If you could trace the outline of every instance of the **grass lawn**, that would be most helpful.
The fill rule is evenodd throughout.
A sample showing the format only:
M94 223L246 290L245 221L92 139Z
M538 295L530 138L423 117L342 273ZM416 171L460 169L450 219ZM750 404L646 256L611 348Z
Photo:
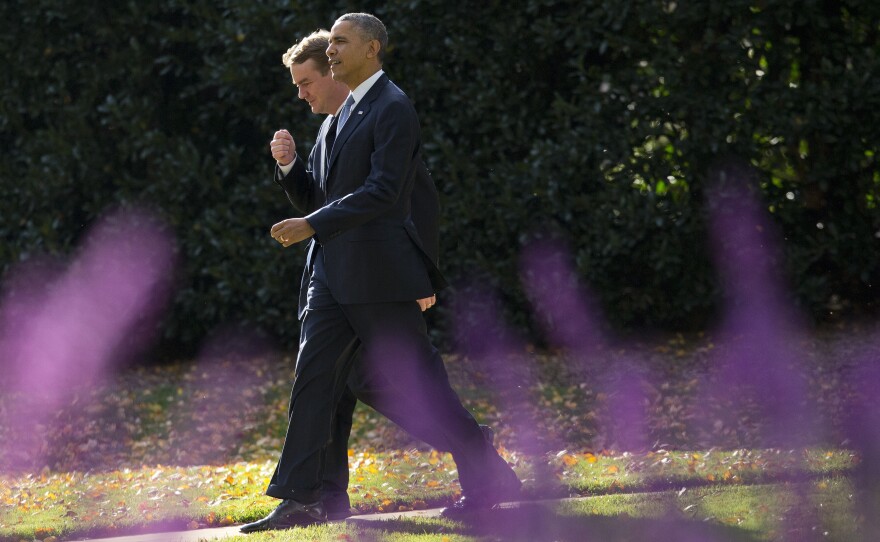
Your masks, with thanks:
M824 540L852 540L857 531L851 482L845 474L853 459L847 452L798 453L806 464L812 457L824 465L802 473L800 481L759 482L798 472L786 466L791 458L767 466L766 472L750 471L749 481L726 473L739 472L741 457L755 452L718 453L719 459L689 475L676 462L686 465L694 453L667 452L620 456L565 455L554 470L561 474L560 487L567 489L590 487L591 498L565 501L557 505L535 505L524 510L490 512L467 524L442 519L394 521L379 529L374 524L336 525L246 537L252 540L339 540L344 533L356 540L420 540L408 534L425 532L426 539L475 540L538 540L530 529L550 529L550 539L578 540L576 533L601 531L605 540L640 536L670 521L683 533L708 529L723 540L746 536L770 540L802 531L829 533ZM3 540L31 539L71 533L98 535L161 529L185 529L233 524L260 518L274 506L275 500L260 496L273 464L240 463L224 467L155 468L90 475L46 475L14 480L4 495L30 496L29 504L5 507ZM435 453L403 452L369 456L360 489L352 495L353 504L364 512L401 511L431 507L448 501L457 491L446 458L427 468ZM518 470L527 476L531 465L520 463ZM410 486L408 481L423 476L426 481ZM769 449L765 453L775 457L788 454ZM378 468L393 469L393 476L382 475ZM644 461L648 465L636 471L630 469ZM526 477L529 487L534 487L534 481Z
M250 535L247 540L857 540L862 519L856 508L858 491L851 487L851 475L861 459L846 447L840 428L848 358L840 350L853 342L831 332L808 343L791 377L807 383L805 401L818 406L819 418L804 426L822 429L799 440L807 446L766 446L766 427L745 398L731 418L729 403L714 404L702 391L711 384L712 359L722 348L703 336L672 338L601 351L599 367L613 367L637 354L652 377L638 380L645 446L633 452L618 452L623 438L605 373L589 373L566 356L526 354L527 364L512 365L507 379L529 384L515 393L494 388L488 370L475 361L452 357L447 362L452 381L475 416L495 427L503 456L518 470L528 498L586 496L590 498L492 512L465 523L439 519L399 520L384 524L336 524L287 532ZM291 370L289 360L259 359L132 369L70 395L64 405L25 430L8 421L39 406L39 397L0 397L0 440L16 445L0 445L0 541L41 540L235 524L263 517L276 503L262 494L284 437ZM350 454L352 505L362 512L388 512L443 506L460 493L451 457L421 447L369 409L358 406ZM523 440L522 425L507 422L513 418L530 422L530 440Z
M516 508L487 512L468 521L451 521L443 518L392 520L378 525L374 522L358 522L323 526L280 533L269 533L235 537L230 540L268 541L357 540L393 541L509 541L568 540L572 541L675 540L721 541L750 540L858 540L860 535L849 497L853 489L845 478L835 477L806 483L735 486L718 486L672 491L608 495L551 503L535 503Z

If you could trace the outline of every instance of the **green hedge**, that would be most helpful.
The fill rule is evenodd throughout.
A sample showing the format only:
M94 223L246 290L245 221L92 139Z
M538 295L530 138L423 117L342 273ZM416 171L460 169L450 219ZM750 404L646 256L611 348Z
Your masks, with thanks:
M293 41L349 10L373 11L387 23L392 41L386 71L413 98L422 121L425 153L441 193L443 212L441 256L446 274L460 286L476 277L501 292L512 321L527 332L532 326L516 268L522 243L548 235L563 236L572 248L579 273L598 295L607 318L617 326L703 327L718 307L721 290L705 238L710 173L732 158L755 166L765 202L784 238L786 272L795 298L815 318L826 317L830 306L858 313L875 310L880 228L877 127L880 123L880 9L875 1L738 1L689 4L655 0L482 2L460 5L439 0L344 2L219 1L81 2L37 0L2 3L0 41L7 74L0 93L1 264L4 270L37 254L71 254L85 228L110 206L137 204L156 209L176 232L182 262L173 306L162 326L166 344L192 350L213 329L230 322L253 325L293 345L298 327L293 310L302 262L301 249L280 250L268 236L268 227L291 211L272 179L268 140L276 128L289 127L307 149L320 121L299 102L279 58ZM441 331L450 324L441 310L433 318Z

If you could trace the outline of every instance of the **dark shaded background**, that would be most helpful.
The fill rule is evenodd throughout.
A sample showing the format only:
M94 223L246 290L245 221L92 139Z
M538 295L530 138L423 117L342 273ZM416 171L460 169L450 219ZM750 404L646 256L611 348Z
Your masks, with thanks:
M388 25L391 41L385 71L412 97L421 118L424 153L442 197L441 264L456 288L440 296L448 299L488 287L499 292L507 318L536 342L542 341L522 288L517 263L523 245L557 237L569 247L581 280L592 289L610 326L619 329L696 329L711 324L724 287L711 258L707 231L708 185L730 172L750 179L784 239L781 256L772 265L785 276L793 299L816 321L875 314L880 235L878 144L880 117L880 5L873 1L760 0L701 3L614 0L451 3L441 0L330 2L166 0L146 2L5 1L0 7L3 83L0 87L0 266L5 274L38 256L63 259L72 254L89 226L110 209L148 208L160 215L176 238L179 261L172 304L160 326L162 352L169 355L191 354L212 330L232 324L258 329L288 346L295 345L298 328L294 310L303 256L302 247L281 251L268 235L269 226L293 212L273 181L268 142L276 128L291 128L302 150L308 149L320 120L297 97L280 57L292 43L346 11L372 11ZM440 340L448 339L451 313L442 304L430 317Z

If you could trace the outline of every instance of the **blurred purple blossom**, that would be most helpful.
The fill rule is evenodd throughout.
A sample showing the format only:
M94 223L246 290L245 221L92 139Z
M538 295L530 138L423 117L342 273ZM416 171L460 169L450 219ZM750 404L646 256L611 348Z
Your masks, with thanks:
M12 271L6 282L0 308L0 357L3 392L28 399L11 404L6 423L24 428L45 424L55 410L81 388L101 380L145 346L156 327L156 321L166 300L174 265L173 239L152 215L136 209L117 210L102 219L89 232L77 253L66 266L50 260L36 260L22 264ZM21 450L21 443L3 443L18 448L18 454L37 450Z

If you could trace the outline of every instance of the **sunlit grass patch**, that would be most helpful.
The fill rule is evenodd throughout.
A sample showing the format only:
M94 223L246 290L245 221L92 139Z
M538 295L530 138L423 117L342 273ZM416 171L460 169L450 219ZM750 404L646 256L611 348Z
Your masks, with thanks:
M781 450L777 449L751 450L676 451L661 450L642 453L574 453L565 451L557 454L557 465L568 487L577 492L584 494L671 487L680 484L692 486L720 483L731 484L757 483L791 478L795 479L851 470L858 464L858 458L852 451L817 449Z
M737 486L723 485L689 488L658 493L639 493L598 496L582 500L563 501L556 509L560 516L622 516L706 522L736 527L759 539L766 540L784 539L801 540L817 536L829 540L857 540L859 529L852 498L853 490L852 484L846 477L829 477L801 483L762 484Z
M450 455L434 451L424 452L414 449L384 453L352 452L350 456L350 496L353 507L363 512L388 512L418 510L441 504L460 494L455 465Z
M274 465L241 463L215 467L169 467L159 466L98 473L47 473L17 477L4 477L0 499L0 537L33 537L37 532L48 531L59 534L74 532L115 533L164 526L177 529L232 524L254 515L254 508L260 512L271 509L273 499L261 496L265 481Z

